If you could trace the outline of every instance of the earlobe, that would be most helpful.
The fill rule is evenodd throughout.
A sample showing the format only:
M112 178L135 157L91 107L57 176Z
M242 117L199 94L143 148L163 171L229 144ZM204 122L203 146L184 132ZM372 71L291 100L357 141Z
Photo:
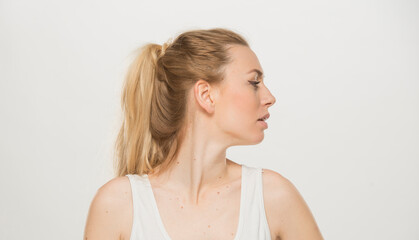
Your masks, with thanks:
M194 88L194 92L195 98L198 104L209 113L213 113L215 104L214 97L214 95L213 97L214 92L210 85L207 81L203 80L198 80L195 85Z

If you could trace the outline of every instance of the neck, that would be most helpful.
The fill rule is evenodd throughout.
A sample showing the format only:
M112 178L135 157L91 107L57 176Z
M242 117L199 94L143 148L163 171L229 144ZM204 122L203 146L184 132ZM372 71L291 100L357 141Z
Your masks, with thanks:
M191 204L197 205L203 197L205 193L221 185L230 181L231 175L229 171L229 166L233 163L226 158L226 154L227 144L220 139L215 132L206 124L199 124L195 122L191 127L187 128L181 145L178 152L171 165L163 172L158 174L158 176L148 175L158 185L176 192L180 196L187 202Z

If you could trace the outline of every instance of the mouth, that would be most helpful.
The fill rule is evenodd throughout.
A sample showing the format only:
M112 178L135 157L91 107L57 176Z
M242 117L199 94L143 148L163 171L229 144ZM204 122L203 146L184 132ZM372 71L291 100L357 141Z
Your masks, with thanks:
M258 119L258 121L262 121L265 122L270 116L270 114L268 113L266 114L262 117Z

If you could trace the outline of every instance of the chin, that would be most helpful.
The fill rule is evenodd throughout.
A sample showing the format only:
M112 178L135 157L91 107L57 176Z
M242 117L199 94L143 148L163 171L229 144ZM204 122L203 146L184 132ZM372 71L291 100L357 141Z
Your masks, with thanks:
M263 132L256 134L252 137L254 138L248 139L247 144L243 144L246 145L256 145L262 142L264 138L264 133Z
M256 143L254 144L258 144L262 142L264 138L264 134L263 131L259 138L256 139Z

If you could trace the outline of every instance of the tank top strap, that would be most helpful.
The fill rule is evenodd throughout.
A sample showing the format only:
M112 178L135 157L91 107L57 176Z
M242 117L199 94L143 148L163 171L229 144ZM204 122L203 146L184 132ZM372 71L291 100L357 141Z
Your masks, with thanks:
M133 206L133 220L131 233L130 240L149 239L169 239L168 236L163 235L162 230L162 224L159 217L157 208L152 191L152 188L147 175L127 174L126 176L128 177L131 185L132 196Z
M242 193L244 196L243 201L244 199L243 205L245 210L245 214L252 214L248 211L250 210L255 210L254 206L259 204L259 195L258 197L259 191L258 192L259 186L258 175L259 169L257 168L248 166L243 164L242 166L243 168L243 173L242 171L243 177L243 193Z
M246 229L243 239L271 239L270 232L266 216L264 204L263 191L263 181L262 177L263 169L259 167L251 167L243 164L244 169L243 174L245 174L244 179L244 195L245 193L244 202L244 216L243 229Z

